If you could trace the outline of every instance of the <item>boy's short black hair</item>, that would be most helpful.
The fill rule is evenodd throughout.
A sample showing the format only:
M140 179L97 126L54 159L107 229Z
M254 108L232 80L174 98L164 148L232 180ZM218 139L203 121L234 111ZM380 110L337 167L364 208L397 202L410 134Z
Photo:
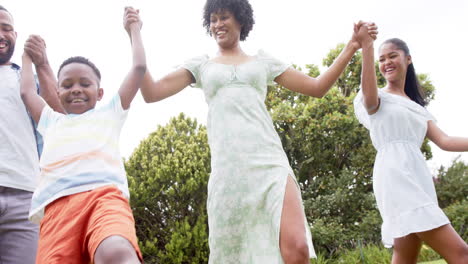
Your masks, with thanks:
M222 10L226 10L231 12L234 16L237 21L241 26L240 40L243 41L246 39L249 33L252 29L255 22L254 20L252 8L248 0L207 0L207 1L204 7L203 21L203 25L206 29L208 34L210 34L210 18L211 14Z
M75 56L67 59L63 62L59 68L57 75L57 79L63 67L69 64L74 63L79 63L84 64L90 67L96 75L97 76L99 81L101 81L101 75L99 70L95 65L94 63L93 63L88 59L84 57L80 56Z

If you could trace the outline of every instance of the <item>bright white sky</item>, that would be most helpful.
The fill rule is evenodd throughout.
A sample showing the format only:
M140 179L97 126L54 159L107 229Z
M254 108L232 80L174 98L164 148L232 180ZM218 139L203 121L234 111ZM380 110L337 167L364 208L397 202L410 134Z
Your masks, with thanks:
M435 99L428 108L438 120L438 125L449 135L468 136L468 123L465 115L468 111L468 87L466 83L468 55L466 48L468 41L468 0L324 0L320 1L304 0L250 0L253 7L256 23L243 47L248 54L255 54L258 49L262 49L288 63L294 63L300 66L311 63L322 66L322 60L331 49L341 42L347 42L351 35L354 21L363 20L376 22L380 31L376 46L389 37L399 37L407 42L412 53L414 65L418 73L428 73L437 90ZM206 33L202 25L202 10L205 0L171 0L167 1L129 0L82 0L78 1L30 0L3 0L0 4L5 6L13 15L18 36L13 61L20 63L23 44L29 34L39 34L47 41L49 60L55 73L63 60L71 56L80 55L90 58L100 69L103 77L102 86L105 90L104 101L108 101L117 90L128 70L131 61L129 40L122 26L123 6L131 5L139 9L144 24L142 30L149 68L154 77L160 77L173 70L186 59L203 54L216 54L216 44ZM206 125L207 107L201 90L188 88L176 95L159 103L145 104L139 93L133 103L121 136L121 150L124 157L129 157L139 142L160 125L166 124L170 118L182 112ZM459 153L445 153L432 144L434 157L429 163L432 170L441 165L448 165ZM468 162L468 154L462 154L462 159Z

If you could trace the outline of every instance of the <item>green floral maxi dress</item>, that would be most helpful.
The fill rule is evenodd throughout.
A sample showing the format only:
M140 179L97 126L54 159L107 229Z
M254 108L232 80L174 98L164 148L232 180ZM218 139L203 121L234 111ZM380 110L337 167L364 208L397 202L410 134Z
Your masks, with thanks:
M264 103L267 91L267 84L273 83L274 79L286 70L288 66L260 51L253 59L240 65L229 65L217 63L209 60L208 56L197 57L186 62L182 67L190 71L196 82L195 86L203 89L209 108L207 123L209 144L211 151L211 165L212 169L208 185L208 197L207 204L209 228L210 263L252 263L267 264L283 263L279 246L280 223L285 189L288 175L294 176L278 135L274 128L273 123ZM305 220L310 256L315 256L309 227Z

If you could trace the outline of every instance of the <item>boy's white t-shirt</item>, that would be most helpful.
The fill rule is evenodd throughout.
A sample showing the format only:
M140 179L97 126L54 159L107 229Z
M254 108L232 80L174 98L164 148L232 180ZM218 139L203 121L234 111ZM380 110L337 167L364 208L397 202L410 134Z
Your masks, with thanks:
M33 195L30 213L31 222L39 223L43 216L45 206L61 197L98 188L107 185L116 185L128 199L129 195L128 186L125 170L119 148L119 141L121 129L129 111L122 108L120 97L117 93L108 104L97 109L92 109L82 114L63 114L55 112L47 105L43 108L37 130L42 134L44 141L43 150L40 161L41 172L38 186Z

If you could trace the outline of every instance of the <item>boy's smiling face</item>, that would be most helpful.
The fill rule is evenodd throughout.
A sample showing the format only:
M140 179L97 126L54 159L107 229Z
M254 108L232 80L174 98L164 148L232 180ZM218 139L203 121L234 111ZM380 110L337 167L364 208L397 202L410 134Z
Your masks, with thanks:
M64 66L61 70L58 77L58 94L62 104L67 113L81 114L95 107L97 101L101 100L103 93L103 89L99 87L99 79L93 71L92 68L85 64L81 63L71 63Z

